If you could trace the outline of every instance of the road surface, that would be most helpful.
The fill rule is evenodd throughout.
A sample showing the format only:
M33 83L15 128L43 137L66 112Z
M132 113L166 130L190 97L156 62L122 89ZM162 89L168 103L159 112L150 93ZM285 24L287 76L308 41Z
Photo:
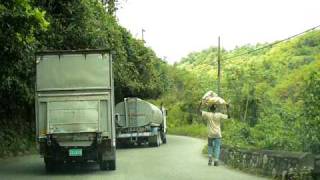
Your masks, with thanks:
M141 147L139 148L121 149L117 150L117 171L100 171L98 165L94 164L87 165L83 167L73 165L71 166L61 166L60 170L54 173L48 174L45 172L43 160L39 155L32 155L7 159L0 161L0 180L41 180L45 179L64 180L100 180L104 179L121 180L150 180L154 179L165 180L214 180L255 180L264 178L251 175L222 166L216 167L207 165L207 158L200 154L205 141L199 139L179 136L168 136L168 144L162 145L158 148Z

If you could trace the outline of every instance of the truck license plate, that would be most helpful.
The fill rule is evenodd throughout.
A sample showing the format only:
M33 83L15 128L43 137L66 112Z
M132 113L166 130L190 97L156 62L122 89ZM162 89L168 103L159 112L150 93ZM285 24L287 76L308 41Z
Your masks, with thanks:
M69 149L69 156L82 156L82 149Z

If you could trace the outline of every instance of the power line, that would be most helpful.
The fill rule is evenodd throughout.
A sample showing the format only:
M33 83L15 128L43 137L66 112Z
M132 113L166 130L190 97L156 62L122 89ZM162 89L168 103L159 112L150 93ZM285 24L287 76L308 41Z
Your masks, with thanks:
M225 58L222 60L227 60L232 59L248 54L264 49L276 45L285 41L287 41L293 38L308 32L311 31L312 31L320 27L320 25L314 27L309 29L302 32L289 37L281 40L259 48L245 52L240 54Z

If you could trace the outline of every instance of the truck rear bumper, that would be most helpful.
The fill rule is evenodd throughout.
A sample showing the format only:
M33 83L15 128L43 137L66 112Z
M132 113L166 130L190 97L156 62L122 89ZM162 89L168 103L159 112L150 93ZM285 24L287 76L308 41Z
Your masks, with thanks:
M111 160L115 159L115 148L112 144L110 139L103 141L99 143L95 140L91 145L87 146L70 146L70 144L67 146L61 146L62 143L59 143L54 140L49 144L46 142L39 142L40 148L40 154L44 156L45 159L50 159L57 162L82 162L95 161L99 162L100 160L101 155L106 157L104 157L104 159ZM74 155L70 153L70 150L81 151L81 153L79 154Z
M152 127L148 128L145 128L144 131L138 131L142 129L140 128L129 128L124 130L126 131L119 132L116 137L119 139L120 138L128 138L141 137L145 137L156 136L159 130L159 128L157 127Z
M147 137L155 135L154 133L150 132L143 132L139 133L135 132L133 133L127 133L119 134L118 133L117 138L124 138L139 137Z
M91 160L96 161L98 160L97 151L97 149L92 146L86 147L76 147L68 146L70 147L56 146L50 146L52 147L47 147L47 149L44 155L45 158L48 158L58 162L86 162ZM72 149L82 150L81 151L81 155L75 156L70 155L69 151Z

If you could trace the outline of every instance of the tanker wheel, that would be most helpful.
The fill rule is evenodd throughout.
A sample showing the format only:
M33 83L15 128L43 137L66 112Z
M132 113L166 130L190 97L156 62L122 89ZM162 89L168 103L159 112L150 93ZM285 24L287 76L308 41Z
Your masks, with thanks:
M159 147L161 143L161 136L159 132L157 135L157 139L156 146Z
M161 139L163 144L166 144L167 143L166 134L165 133L161 133Z
M149 137L148 142L150 147L156 147L160 146L161 140L160 135L158 132L157 135L156 135Z
M154 137L149 137L148 141L148 145L151 147L155 147L155 144L157 144L153 141Z
M163 144L166 144L167 142L166 136L164 136L162 140Z

